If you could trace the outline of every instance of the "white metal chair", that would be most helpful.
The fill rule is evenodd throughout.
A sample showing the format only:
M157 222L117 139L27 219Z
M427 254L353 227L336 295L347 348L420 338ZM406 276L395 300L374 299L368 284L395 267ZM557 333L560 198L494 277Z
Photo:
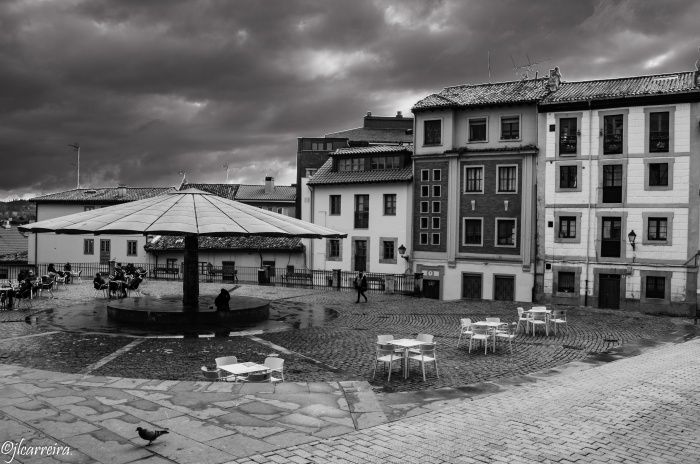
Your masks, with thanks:
M531 317L531 314L525 311L523 307L518 307L517 310L518 316L517 325L515 330L516 334L520 328L520 324L524 322L525 330L527 333L529 321Z
M472 325L472 334L470 338L469 353L471 353L472 345L473 340L477 340L484 343L485 355L487 353L489 342L493 337L493 333L488 326L484 326Z
M460 332L457 345L458 348L460 343L463 335L464 335L470 338L473 333L472 328L472 323L470 318L460 318Z
M503 324L499 330L495 333L496 341L508 342L511 355L513 352L513 348L512 343L516 336L512 330L513 325L517 325L515 322L511 324Z
M270 382L283 382L284 380L283 365L284 367L284 359L279 357L273 356L265 358L264 365L272 372L280 374L281 378L270 376Z
M420 363L422 371L423 376L423 380L426 381L425 364L433 362L437 378L439 378L439 376L436 358L436 346L433 342L429 344L425 344L418 346L419 354L409 356L409 361L415 361Z
M373 375L374 380L376 373L377 364L381 363L386 366L388 363L389 367L387 380L390 381L393 364L397 362L401 368L404 358L402 354L397 352L394 345L388 344L377 343L376 350L376 357Z
M552 310L552 314L549 321L553 326L554 330L554 334L556 337L557 329L557 325L567 325L567 321L566 310L556 309Z
M421 342L433 343L434 336L430 334L424 334L420 333L416 336L416 340L423 341ZM420 351L420 345L419 347L411 348L409 350L409 354L418 354L422 351Z
M82 283L82 270L79 270L75 276L77 282Z
M377 335L377 343L386 343L389 341L394 339L394 336L392 335Z
M220 369L210 369L206 366L202 366L201 371L205 379L211 381L222 381L223 379Z
M219 357L215 358L215 362L217 367L218 368L224 365L234 364L238 363L237 357L235 356L226 356L224 357Z
M530 314L530 318L528 322L532 327L532 334L534 337L536 327L540 327L545 326L546 335L548 336L549 332L549 314L545 312L534 312Z

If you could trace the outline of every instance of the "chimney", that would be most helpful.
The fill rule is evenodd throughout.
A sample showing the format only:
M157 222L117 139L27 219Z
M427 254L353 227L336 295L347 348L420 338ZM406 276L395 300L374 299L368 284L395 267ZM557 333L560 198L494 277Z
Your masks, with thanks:
M126 194L127 188L125 184L119 184L118 187L117 192L119 197L126 197Z
M371 117L372 115L372 114L369 110L366 114L366 117Z
M695 85L696 87L700 87L700 58L698 58L695 63L695 68L694 79ZM700 51L700 46L698 49L699 53Z
M549 74L547 86L549 91L553 92L559 89L561 82L561 74L559 68L555 67L554 69L550 69Z
M396 116L396 118L403 118L402 113L401 111L397 111Z
M268 176L266 177L265 178L265 192L266 194L270 194L273 192L274 188L274 177Z

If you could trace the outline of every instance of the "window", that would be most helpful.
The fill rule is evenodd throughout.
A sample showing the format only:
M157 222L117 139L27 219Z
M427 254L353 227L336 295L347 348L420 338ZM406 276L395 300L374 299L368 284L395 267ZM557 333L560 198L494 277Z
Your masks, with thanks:
M350 171L352 168L352 163L351 159L347 158L345 159L339 159L337 163L338 163L338 171Z
M665 299L665 277L661 276L646 276L645 294L646 298L652 298Z
M177 267L177 259L175 258L167 258L166 263L166 268L169 269L176 269Z
M433 196L436 197L440 197L441 195L441 186L439 185L433 185Z
M337 259L341 257L340 252L340 239L328 239L327 244L328 244L327 255L328 260L333 258Z
M668 219L664 217L663 218L657 217L649 217L647 225L647 234L648 240L653 241L666 241L667 239Z
M352 170L355 171L364 171L365 169L365 159L363 158L353 158L352 161Z
M427 201L421 201L420 204L420 213L429 213L429 202Z
M483 167L465 167L465 185L464 189L465 193L475 193L473 192L483 193Z
M515 247L516 240L515 235L515 219L496 219L496 246L506 246Z
M95 206L84 206L84 211L91 211L95 209Z
M354 227L364 229L368 228L369 218L369 195L363 194L365 195L355 195L355 206L354 223Z
M441 169L434 169L433 172L433 181L441 181Z
M433 217L432 220L432 229L440 229L440 217Z
M332 144L328 144L330 148L326 148L326 144L322 142L312 142L311 145L311 150L314 151L320 151L329 150L332 148Z
M136 256L137 254L137 241L135 240L128 240L127 243L127 256Z
M576 238L577 231L576 230L576 217L572 216L559 216L559 227L558 234L559 238Z
M560 189L577 189L577 166L573 165L574 166L568 165L570 166L560 166Z
M428 181L429 181L430 172L428 169L425 169L421 170L421 181L427 182Z
M439 214L441 211L441 202L439 201L433 201L432 204L432 212L436 214Z
M431 236L431 244L434 245L440 245L440 233L432 233Z
M421 197L429 197L429 186L425 185L423 186L421 186Z
M483 142L487 141L487 122L486 118L475 118L473 119L469 119L468 124L468 142Z
M575 293L575 279L576 275L575 272L559 271L558 276L557 293Z
M396 216L396 194L384 194L384 215L389 215Z
M622 188L623 166L619 164L615 164L613 165L603 165L603 196L602 203L622 203Z
M464 218L463 239L463 245L482 245L482 219Z
M374 170L381 170L386 169L386 158L384 157L373 157L371 160L371 169Z
M441 120L425 120L424 123L424 145L441 145Z
M624 119L622 114L615 115L606 115L603 119L604 124L603 133L603 154L619 154L623 153L623 123Z
M84 239L84 249L83 253L86 255L94 255L94 239Z
M621 218L617 217L602 217L602 230L601 253L601 257L620 257L621 251Z
M648 184L651 187L657 186L661 186L665 187L669 185L668 167L668 163L649 163L648 167L649 171L649 175Z
M517 178L517 166L498 166L498 193L512 193L516 192Z
M306 171L305 175L307 178L311 178L317 171L317 169L313 168L308 168L304 171Z
M420 229L428 229L429 227L429 218L427 217L420 217Z
M394 260L395 258L395 246L394 241L390 241L386 240L382 242L382 255L384 260Z
M516 140L520 139L520 133L519 128L520 124L520 120L519 116L508 116L501 118L501 140Z
M574 118L559 118L559 151L560 155L577 154L577 118L573 117Z
M329 198L329 214L332 215L340 215L341 213L341 195L330 195Z
M653 112L649 113L649 152L668 152L669 150L670 121L669 112L665 111L666 112Z
M420 233L419 238L419 243L422 245L428 245L428 233Z

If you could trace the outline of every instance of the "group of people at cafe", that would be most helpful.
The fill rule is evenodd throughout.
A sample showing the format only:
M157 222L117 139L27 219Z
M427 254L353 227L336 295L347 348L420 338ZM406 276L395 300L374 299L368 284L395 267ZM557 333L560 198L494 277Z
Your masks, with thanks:
M0 293L0 305L6 309L14 309L15 299L30 298L32 297L32 293L36 285L37 280L36 276L32 270L21 270L18 275L18 286L12 286L3 289Z
M136 268L132 263L128 263L126 266L122 267L121 263L116 263L112 274L108 276L108 281L105 280L101 273L96 273L93 282L94 288L100 290L108 290L110 298L115 297L123 298L127 296L127 290L133 290L137 289L143 279L144 271Z

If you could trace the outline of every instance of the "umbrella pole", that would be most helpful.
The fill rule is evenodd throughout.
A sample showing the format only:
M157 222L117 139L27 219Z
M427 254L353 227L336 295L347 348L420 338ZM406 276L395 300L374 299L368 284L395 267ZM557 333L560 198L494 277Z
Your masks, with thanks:
M198 235L185 235L184 265L183 266L183 306L186 311L198 311L199 299L199 283L198 260Z

